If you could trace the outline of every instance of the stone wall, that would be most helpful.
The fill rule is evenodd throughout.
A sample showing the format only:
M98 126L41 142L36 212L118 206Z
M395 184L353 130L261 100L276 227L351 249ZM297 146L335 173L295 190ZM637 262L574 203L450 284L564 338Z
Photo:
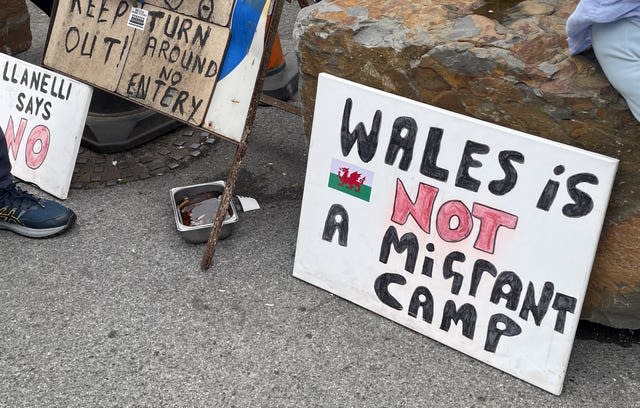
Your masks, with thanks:
M14 54L28 49L31 45L30 18L25 0L2 0L2 4L0 7L0 52L10 54Z
M306 129L309 135L318 72L326 72L367 85L463 114L617 158L620 165L583 311L583 318L615 327L640 328L640 155L640 126L628 110L624 101L609 84L592 54L568 57L565 35L565 22L578 0L481 1L457 0L326 0L300 11L294 32L301 64L301 95Z

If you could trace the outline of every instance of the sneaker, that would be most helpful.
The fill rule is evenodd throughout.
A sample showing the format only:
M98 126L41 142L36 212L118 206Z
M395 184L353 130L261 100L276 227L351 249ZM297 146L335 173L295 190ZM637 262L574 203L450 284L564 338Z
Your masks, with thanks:
M76 219L76 213L54 201L40 199L22 190L13 183L5 189L0 189L0 229L9 230L21 235L32 238L46 238L61 233L71 227Z

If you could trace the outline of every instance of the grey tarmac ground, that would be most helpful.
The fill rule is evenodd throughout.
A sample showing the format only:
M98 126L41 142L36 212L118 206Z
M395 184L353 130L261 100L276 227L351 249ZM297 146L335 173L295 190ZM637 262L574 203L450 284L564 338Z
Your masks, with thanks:
M168 195L169 188L225 178L234 147L221 141L208 156L159 177L98 189L73 189L66 203L78 213L78 224L69 233L49 240L29 240L1 230L2 256L0 275L0 407L512 407L640 407L640 343L622 345L580 338L575 341L562 396L554 396L291 276L308 145L299 118L272 108L260 108L237 193L257 198L263 209L243 214L232 237L220 243L211 272L202 272L198 265L205 246L186 243L175 231ZM281 27L291 27L298 9L295 4L287 4ZM32 8L36 36L47 28L38 12ZM286 47L290 47L290 31L281 30Z

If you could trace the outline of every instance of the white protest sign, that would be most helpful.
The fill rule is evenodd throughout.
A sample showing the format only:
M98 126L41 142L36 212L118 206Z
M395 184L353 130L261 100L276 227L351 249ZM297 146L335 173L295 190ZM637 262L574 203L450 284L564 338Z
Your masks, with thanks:
M560 394L616 169L617 160L422 104L324 74L319 79L294 269L295 276L555 394Z
M92 93L92 88L64 76L0 53L0 127L5 135L12 167L12 173L19 178L36 183L39 187L57 197L63 199L67 197Z

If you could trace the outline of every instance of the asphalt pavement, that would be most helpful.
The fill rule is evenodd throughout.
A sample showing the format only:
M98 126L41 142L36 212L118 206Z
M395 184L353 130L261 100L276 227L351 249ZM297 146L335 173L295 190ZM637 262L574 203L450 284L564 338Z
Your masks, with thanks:
M187 243L177 234L169 199L170 188L226 178L235 146L221 141L209 155L175 171L143 180L97 189L72 189L65 203L78 213L78 223L69 233L48 240L31 240L0 230L3 253L0 274L0 407L497 407L640 407L640 344L576 339L561 397L557 397L292 277L293 264L308 145L300 118L273 108L261 107L258 113L237 192L257 199L262 209L242 214L232 236L219 244L211 271L201 272L199 264L205 246ZM286 5L281 30L286 48L291 47L290 31L298 9L296 2Z

